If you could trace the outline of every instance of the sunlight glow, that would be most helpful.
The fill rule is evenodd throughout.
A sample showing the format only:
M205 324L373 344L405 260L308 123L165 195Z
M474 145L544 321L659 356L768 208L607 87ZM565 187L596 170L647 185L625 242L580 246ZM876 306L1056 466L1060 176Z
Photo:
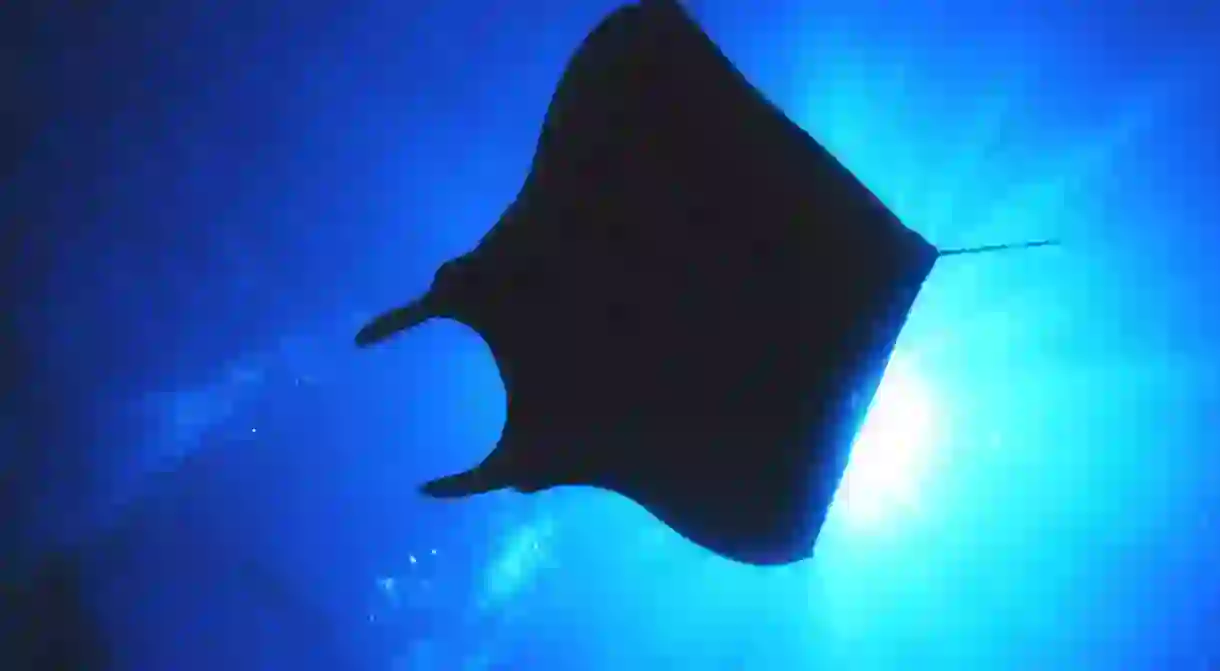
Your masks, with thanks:
M836 504L851 527L874 529L882 522L898 514L912 512L918 505L919 483L928 463L929 451L934 443L935 416L933 399L928 387L909 363L896 357L890 364L874 399L862 429L854 445L852 456L836 498Z
M555 520L548 515L519 527L510 534L501 550L488 568L484 581L484 589L480 605L484 610L498 607L508 603L530 587L538 572L549 566L549 542L555 531Z

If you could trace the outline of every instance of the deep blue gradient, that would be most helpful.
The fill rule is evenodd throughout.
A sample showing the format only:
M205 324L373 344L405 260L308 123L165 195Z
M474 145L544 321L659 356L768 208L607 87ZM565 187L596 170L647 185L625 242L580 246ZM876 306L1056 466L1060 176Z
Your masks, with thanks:
M83 548L92 594L124 670L279 669L708 669L1203 669L1220 667L1220 352L1220 212L1220 6L1200 0L1161 3L928 1L698 2L691 9L745 73L850 167L911 226L943 248L1056 237L1062 248L941 261L917 302L813 561L775 570L736 566L689 545L627 501L591 489L490 495L454 504L420 499L419 481L474 464L497 440L505 398L487 347L468 329L434 322L379 350L355 353L349 339L363 319L422 290L438 263L471 247L520 188L549 95L569 54L611 2L313 0L304 2L48 3L18 23L32 54L20 76L23 161L5 168L0 210L17 241L5 249L7 296L21 302L9 353L19 386L5 419L6 504L19 505L24 558L60 542Z

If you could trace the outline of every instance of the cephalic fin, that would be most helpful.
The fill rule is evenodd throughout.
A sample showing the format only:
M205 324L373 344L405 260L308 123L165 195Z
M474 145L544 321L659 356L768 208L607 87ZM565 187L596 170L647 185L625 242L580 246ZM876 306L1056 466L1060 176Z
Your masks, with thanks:
M441 477L423 483L420 487L421 493L434 498L458 498L481 494L512 487L514 483L509 478L501 460L489 458L472 468L462 472Z
M436 316L433 310L428 295L414 301L382 313L370 321L363 327L359 331L355 337L355 344L359 347L366 347L386 340L400 332L413 328Z

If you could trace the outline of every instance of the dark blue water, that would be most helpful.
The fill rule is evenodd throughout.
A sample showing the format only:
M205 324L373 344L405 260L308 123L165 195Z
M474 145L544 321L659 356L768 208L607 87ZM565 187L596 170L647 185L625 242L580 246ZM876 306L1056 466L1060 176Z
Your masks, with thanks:
M594 490L491 495L453 505L419 499L417 482L476 462L498 438L505 399L487 348L457 324L433 323L379 351L355 353L348 342L362 319L423 289L437 264L476 242L520 187L551 89L571 50L612 3L478 1L44 2L34 9L6 7L0 23L20 59L7 59L2 198L6 365L2 453L6 577L27 575L49 551L62 557L119 669L162 671L274 669L550 670L695 669L1220 669L1220 437L1219 273L1220 11L1207 3L894 2L698 2L692 10L740 67L801 124L820 138L912 227L945 248L1057 236L1063 248L942 261L919 299L859 443L815 559L779 570L735 566L687 544L628 502Z

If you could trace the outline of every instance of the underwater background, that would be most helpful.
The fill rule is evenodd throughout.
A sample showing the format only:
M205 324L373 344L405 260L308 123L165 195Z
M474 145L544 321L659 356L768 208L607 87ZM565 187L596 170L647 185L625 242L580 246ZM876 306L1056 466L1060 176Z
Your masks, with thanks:
M697 1L689 7L740 69L870 186L910 226L945 248L1058 237L1061 248L941 261L924 288L872 409L814 559L781 569L738 566L687 543L628 501L594 489L489 495L453 504L421 499L418 482L477 462L497 440L505 396L487 347L465 327L436 321L376 351L355 352L350 338L365 318L424 289L438 263L471 247L520 188L549 96L570 53L613 2L418 0L114 2L7 3L0 13L5 52L0 197L4 359L0 435L0 579L24 587L2 620L9 660L54 633L61 667L2 660L0 668L106 669L85 642L108 648L115 670L160 671L295 669L477 670L1100 669L1220 669L1220 211L1220 4L1204 1Z

